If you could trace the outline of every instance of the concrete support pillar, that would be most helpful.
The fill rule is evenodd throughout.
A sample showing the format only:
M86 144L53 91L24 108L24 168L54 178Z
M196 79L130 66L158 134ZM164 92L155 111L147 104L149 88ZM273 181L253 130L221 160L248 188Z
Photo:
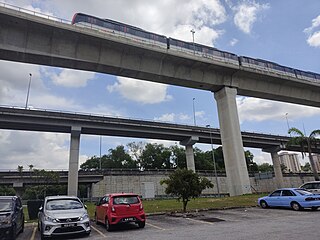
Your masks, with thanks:
M275 177L277 188L281 188L284 187L283 175L282 173L281 166L279 158L278 152L271 152L271 154L273 165L275 176Z
M251 193L250 182L245 159L242 138L241 134L238 114L236 102L236 98L237 90L233 88L226 87L213 94L217 102L219 119L220 131L223 150L227 179L228 187L230 196L242 195L243 194Z
M192 170L195 172L194 154L193 149L193 145L189 145L185 146L186 148L186 155L187 169Z
M78 186L78 178L79 158L79 149L80 143L81 127L78 127L72 126L71 132L70 149L69 163L68 180L68 195L71 196L77 196Z
M195 165L194 158L193 145L197 142L199 141L199 137L191 136L191 137L184 140L180 142L180 144L185 146L186 148L186 155L187 169L192 170L195 172Z

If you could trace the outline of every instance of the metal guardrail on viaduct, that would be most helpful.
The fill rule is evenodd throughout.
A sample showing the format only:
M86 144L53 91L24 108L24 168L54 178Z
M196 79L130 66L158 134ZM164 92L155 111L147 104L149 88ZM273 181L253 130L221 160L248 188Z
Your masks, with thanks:
M196 126L182 125L162 122L138 120L104 116L56 111L16 108L0 107L0 129L23 130L67 133L71 133L71 127L75 125L81 127L82 134L141 138L150 139L159 139L177 141L182 141L191 136L199 137L198 143L210 144L212 139L212 143L221 145L220 130L216 128L211 128ZM283 150L300 151L299 146L285 146L290 138L286 136L273 135L258 133L242 132L243 143L245 147L267 149L278 147L282 148ZM320 153L320 149L313 148L314 153Z

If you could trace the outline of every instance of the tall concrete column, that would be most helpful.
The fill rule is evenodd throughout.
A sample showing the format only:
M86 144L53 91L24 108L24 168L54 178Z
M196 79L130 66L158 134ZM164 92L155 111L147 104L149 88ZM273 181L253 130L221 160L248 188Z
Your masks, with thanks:
M193 145L187 145L185 146L186 148L186 155L187 169L193 170L195 172L194 154L193 149Z
M79 158L79 149L80 143L81 127L76 126L72 126L71 132L70 149L69 162L68 183L68 195L71 196L77 196L78 184L78 178Z
M193 145L197 142L199 141L199 137L191 136L191 137L184 140L180 142L180 144L185 146L186 148L186 157L187 169L192 170L195 172L195 165L194 158Z
M281 149L280 147L274 147L276 148L268 149L263 149L264 152L267 152L271 154L271 155L273 166L275 177L276 184L277 188L281 188L284 187L284 183L283 176L281 168L280 160L279 158L278 151L282 150Z
M230 196L242 195L243 194L251 193L250 181L246 164L241 133L237 108L236 102L236 98L237 90L234 88L224 87L224 88L213 94L217 102L219 121L221 138L224 157L225 166L226 170L228 187Z
M276 184L278 188L280 188L284 187L283 175L282 173L281 166L279 158L278 152L271 152L271 154L273 165L275 176Z

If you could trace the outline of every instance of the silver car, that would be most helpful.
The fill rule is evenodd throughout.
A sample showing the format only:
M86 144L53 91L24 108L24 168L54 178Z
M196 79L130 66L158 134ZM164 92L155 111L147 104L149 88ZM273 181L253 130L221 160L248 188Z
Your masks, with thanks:
M312 182L307 182L300 186L300 188L303 188L309 191L310 192L318 194L320 194L320 181L310 181Z
M89 235L91 230L90 227L90 222L88 214L86 208L82 203L78 197L64 196L50 196L45 198L43 205L39 210L38 219L38 229L41 233L41 239L45 239L46 237L66 235L66 234L83 233Z

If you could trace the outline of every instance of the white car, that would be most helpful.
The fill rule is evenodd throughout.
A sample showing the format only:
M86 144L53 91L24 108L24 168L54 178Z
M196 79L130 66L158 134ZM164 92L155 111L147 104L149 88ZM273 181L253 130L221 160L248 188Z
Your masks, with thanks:
M300 188L303 188L309 191L310 192L317 194L320 194L320 181L310 181L312 182L307 182L300 186Z
M38 229L41 233L41 240L45 239L46 237L66 235L69 234L83 233L89 235L91 231L90 226L90 220L86 208L83 204L78 197L64 196L50 196L45 198L43 205L39 210L38 219Z

